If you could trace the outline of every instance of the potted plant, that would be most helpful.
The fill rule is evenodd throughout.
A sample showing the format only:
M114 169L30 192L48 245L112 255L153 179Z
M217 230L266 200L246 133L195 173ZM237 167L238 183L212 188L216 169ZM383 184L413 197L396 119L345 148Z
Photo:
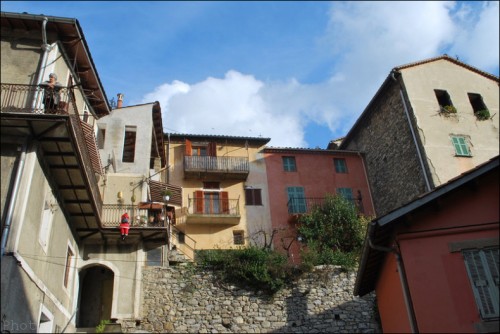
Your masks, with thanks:
M172 195L172 192L170 190L166 189L165 189L162 194L164 201L167 202L169 201Z
M442 111L445 113L451 114L455 114L457 113L457 109L452 105L447 105L443 107L442 106Z
M480 120L486 120L490 118L490 113L488 109L483 109L476 112L475 111L475 116Z

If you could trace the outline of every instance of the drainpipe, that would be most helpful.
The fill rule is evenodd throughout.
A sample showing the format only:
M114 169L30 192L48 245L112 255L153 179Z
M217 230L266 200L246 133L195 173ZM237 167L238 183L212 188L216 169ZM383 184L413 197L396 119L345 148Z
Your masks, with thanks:
M42 42L41 48L43 51L41 62L41 64L36 83L36 85L38 85L43 82L42 81L44 77L45 73L45 71L48 55L52 48L52 46L47 43L46 28L47 23L49 18L45 17L43 18L42 27L42 38L43 44ZM37 89L36 93L37 92L33 101L32 109L35 109L37 104L40 97L40 94Z
M168 169L169 164L170 150L170 133L167 133L167 150L166 155L167 153L166 160L167 160L166 163L167 167L166 174L166 183L169 184L170 176L169 167Z
M19 161L16 172L15 179L13 185L12 196L10 197L8 209L2 233L1 246L1 256L3 257L5 253L5 250L12 221L13 212L20 183L26 157L28 143L27 139L23 144Z
M407 312L411 330L412 333L418 333L418 329L414 311L409 290L408 284L404 270L401 254L393 247L390 248L374 244L372 240L375 231L375 227L376 223L372 222L369 226L368 237L368 243L370 247L375 250L388 253L392 253L395 255L400 281L402 286L404 302L405 302Z
M412 125L411 120L405 99L404 97L402 88L400 83L396 78L394 69L391 73L391 75L392 79L398 83L400 88L399 90L400 92L401 99L403 103L405 113L409 126L413 140L414 143L416 148L419 161L422 169L426 187L427 192L431 191L431 188L426 169L425 168L421 152L419 146L417 142L416 136Z

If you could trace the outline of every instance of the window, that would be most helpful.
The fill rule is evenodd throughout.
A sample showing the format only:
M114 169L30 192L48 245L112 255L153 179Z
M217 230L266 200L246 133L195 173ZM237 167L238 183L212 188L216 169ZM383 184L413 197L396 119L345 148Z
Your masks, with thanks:
M440 107L441 112L442 111L446 111L450 112L451 111L447 108L449 107L453 107L453 105L450 97L447 91L443 90L436 90L438 89L434 90L434 91Z
M178 231L177 234L177 240L179 244L184 244L185 242L185 233L180 231Z
M229 204L228 193L224 191L195 191L193 201L193 207L194 213L199 214L230 214Z
M286 156L282 157L284 170L285 171L292 172L297 171L295 157Z
M486 105L484 104L482 96L480 94L472 93L468 93L468 97L474 112L475 113L479 112L479 111L487 109Z
M49 202L49 198L45 200L44 209L42 215L42 219L40 227L39 237L39 241L45 252L47 252L48 245L50 237L50 235L54 214L53 203L52 206Z
M192 155L195 156L207 156L207 147L205 146L193 146L192 149Z
M453 144L455 148L455 152L456 156L471 156L471 153L468 147L466 140L466 138L462 136L452 136L451 138Z
M148 250L146 253L146 265L149 266L161 266L162 264L162 254L163 250L162 247L158 247Z
M468 275L477 305L479 309L482 319L490 319L499 317L499 257L499 248L472 249L462 251Z
M74 254L71 248L68 245L67 252L65 267L64 282L64 287L68 289L71 274L72 270L71 271Z
M246 205L252 205L256 206L258 205L262 205L262 202L261 189L247 188L245 190L245 197Z
M106 130L104 127L99 126L97 134L97 144L99 149L104 149L104 144L105 140Z
M306 200L304 196L304 188L302 187L287 187L288 203L288 209L289 213L305 213L307 208L306 207Z
M352 189L350 188L337 188L337 194L341 196L345 199L349 201L351 201L353 200L353 196Z
M135 157L135 153L136 135L137 127L135 126L126 126L125 129L124 143L123 150L122 162L134 162Z
M347 168L345 159L341 158L334 158L335 171L338 173L347 173Z
M233 243L236 245L243 245L245 244L244 237L244 231L240 230L236 230L238 231L233 231Z

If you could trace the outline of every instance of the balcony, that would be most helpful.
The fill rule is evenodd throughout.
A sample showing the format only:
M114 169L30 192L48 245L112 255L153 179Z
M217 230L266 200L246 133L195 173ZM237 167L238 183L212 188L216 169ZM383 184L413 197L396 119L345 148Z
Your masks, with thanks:
M96 175L102 173L102 168L92 126L81 119L74 100L72 89L63 88L59 91L61 99L56 108L46 109L43 103L43 91L40 87L31 85L5 84L1 83L0 108L2 138L19 142L29 140L29 144L36 144L40 153L40 161L43 169L53 180L55 189L58 193L69 221L83 239L97 233L101 224L100 214L102 205Z
M225 179L246 180L249 173L249 160L245 157L225 157L203 156L184 156L184 175L186 179L197 179L204 178L208 176L217 178L218 179Z
M186 224L199 224L222 225L237 225L240 221L239 199L212 199L208 200L205 198L189 198L186 219L185 218Z

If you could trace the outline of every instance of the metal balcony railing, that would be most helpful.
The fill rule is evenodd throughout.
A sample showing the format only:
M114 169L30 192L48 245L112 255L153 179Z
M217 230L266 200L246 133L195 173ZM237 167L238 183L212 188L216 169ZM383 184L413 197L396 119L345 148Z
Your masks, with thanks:
M194 172L212 172L235 173L249 173L249 162L248 158L244 157L224 157L202 156L184 156L184 167L185 171Z
M57 96L53 105L46 105L47 99L49 92L42 87L34 85L28 85L1 83L1 89L0 106L1 112L8 112L31 113L39 114L48 113L78 114L75 102L73 90L66 87L62 87L55 93Z
M289 214L302 214L311 212L315 207L322 206L326 198L300 198L292 198L288 201L287 205ZM357 208L358 212L363 213L364 211L362 202L362 198L352 198L348 200Z
M130 218L130 228L152 228L167 227L168 225L166 221L166 215L164 210L139 209L137 205L106 204L102 206L102 211L101 220L104 228L119 227L121 217L126 211Z
M240 217L239 203L239 199L217 199L195 198L188 198L188 215L228 216Z

